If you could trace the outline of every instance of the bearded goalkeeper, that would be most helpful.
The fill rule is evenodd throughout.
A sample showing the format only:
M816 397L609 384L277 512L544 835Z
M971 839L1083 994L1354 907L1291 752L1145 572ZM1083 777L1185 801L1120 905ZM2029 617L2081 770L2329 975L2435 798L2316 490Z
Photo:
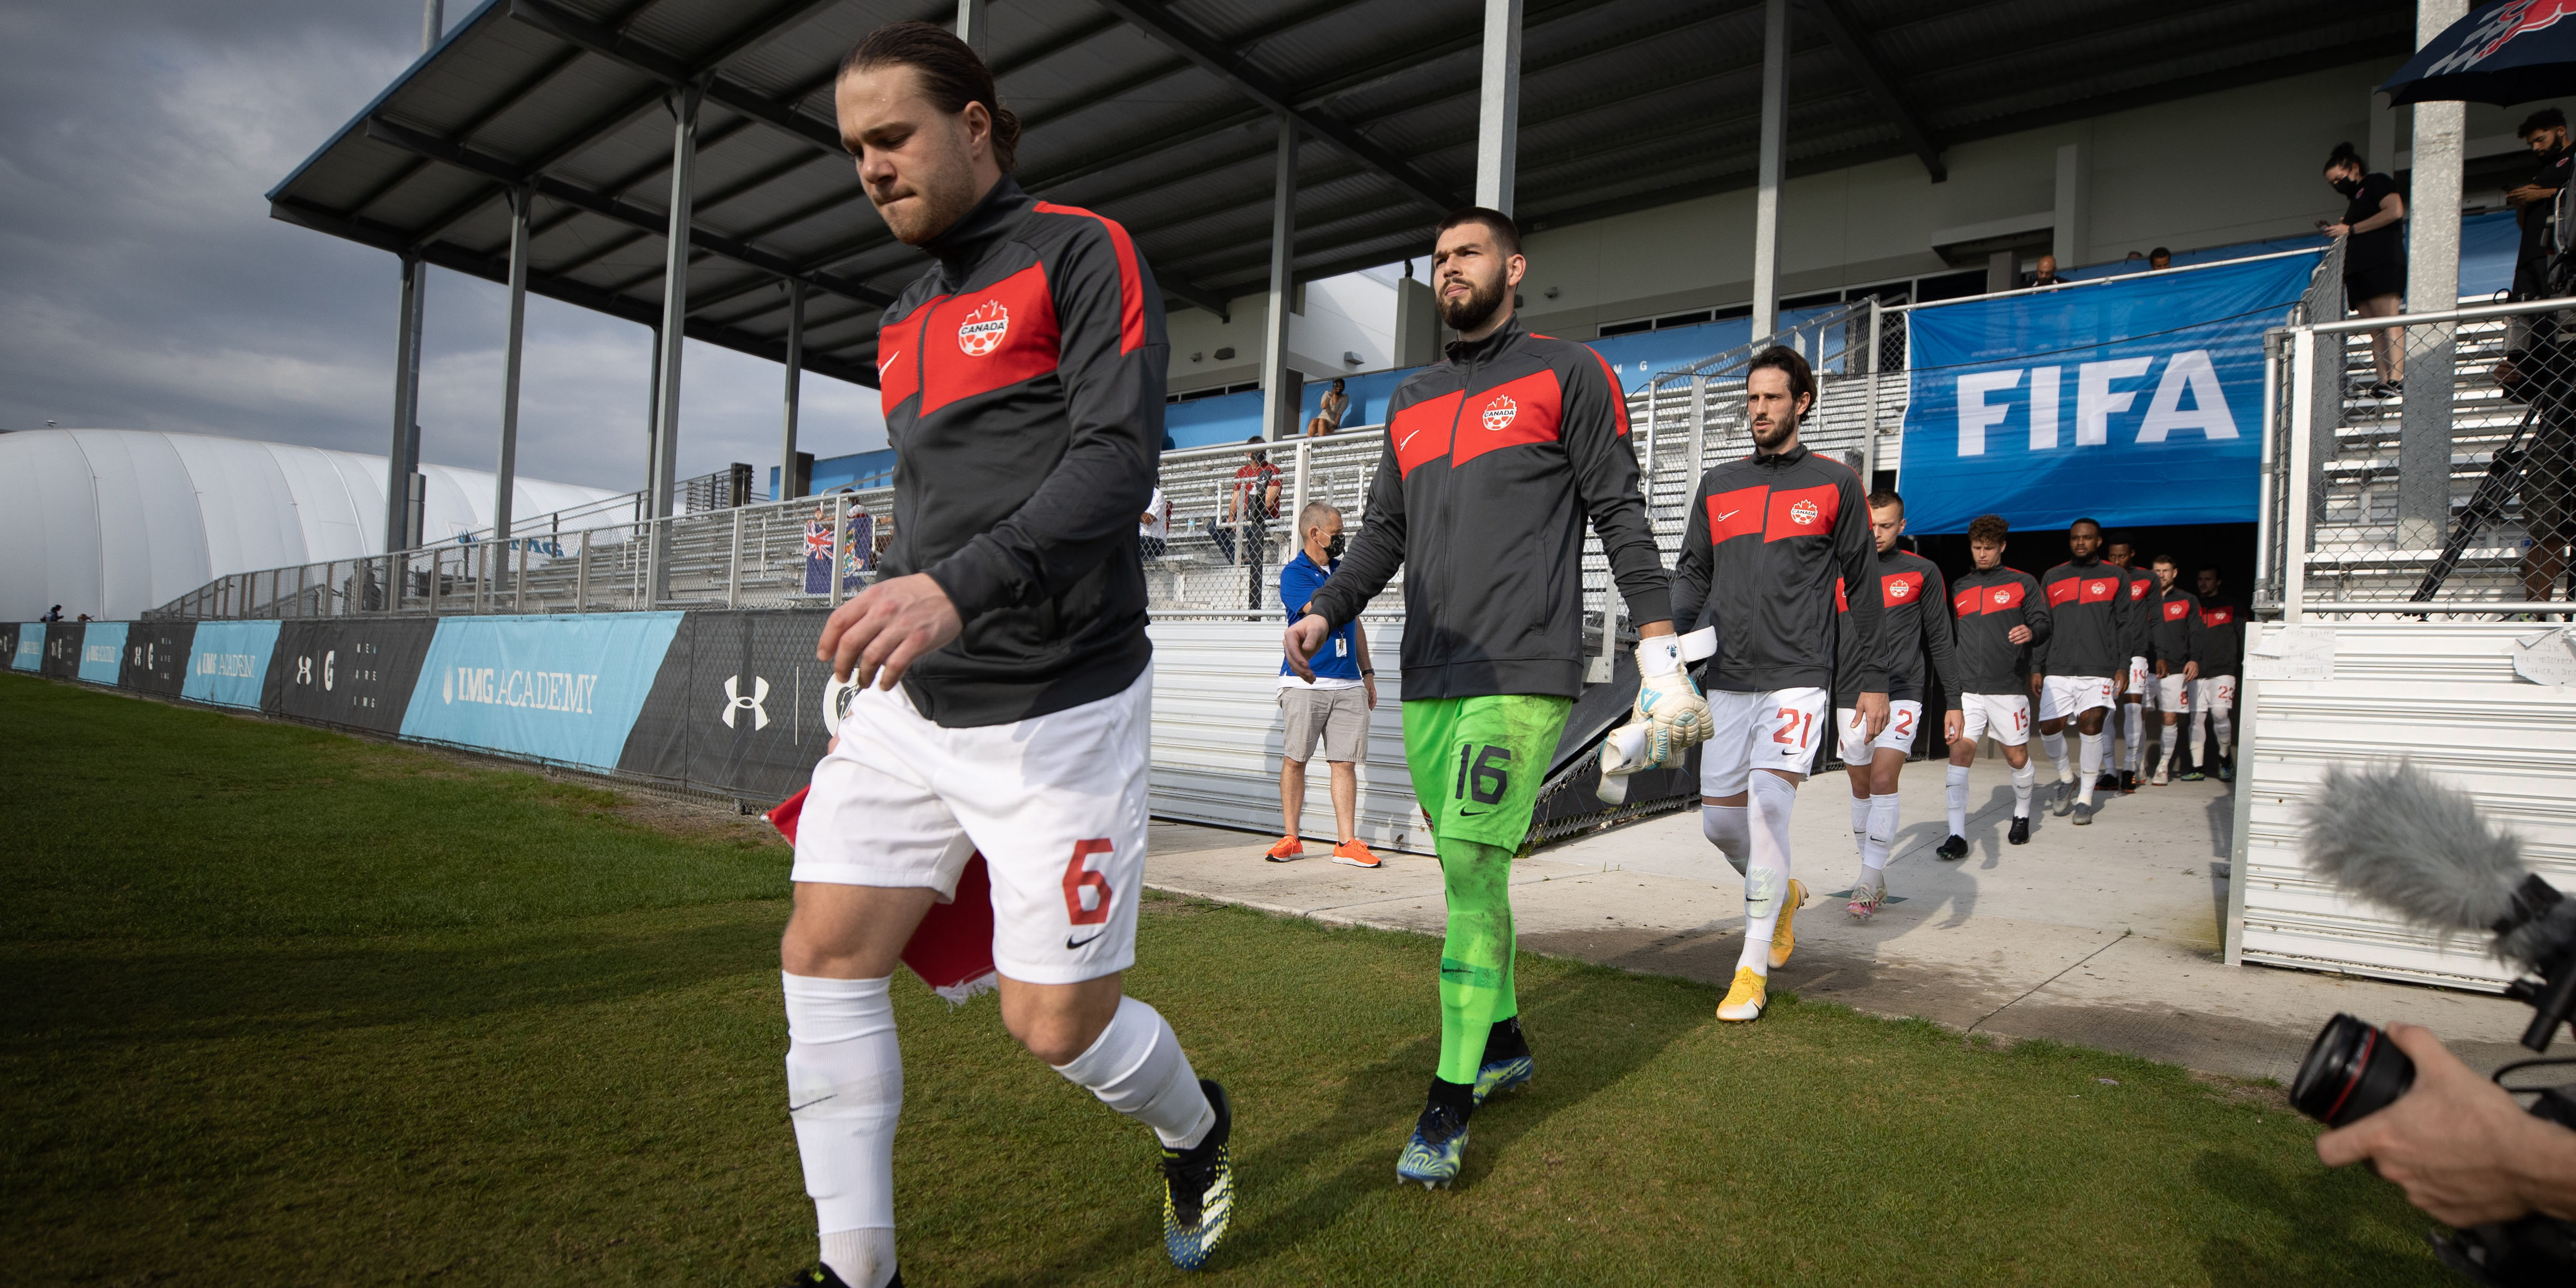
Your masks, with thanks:
M1586 346L1529 333L1514 320L1514 290L1527 270L1515 224L1497 210L1467 207L1442 221L1431 261L1443 319L1459 334L1443 360L1413 375L1391 396L1385 453L1372 482L1364 527L1284 643L1298 674L1332 631L1355 618L1403 565L1407 619L1402 644L1403 729L1415 792L1433 826L1448 910L1439 981L1442 1023L1439 1067L1414 1133L1398 1162L1399 1180L1444 1188L1458 1177L1472 1113L1488 1096L1529 1082L1533 1060L1517 1019L1508 877L1584 671L1581 557L1586 520L1598 535L1641 638L1639 709L1666 764L1705 736L1707 707L1686 677L1672 628L1666 572L1648 526L1622 393L1602 360Z

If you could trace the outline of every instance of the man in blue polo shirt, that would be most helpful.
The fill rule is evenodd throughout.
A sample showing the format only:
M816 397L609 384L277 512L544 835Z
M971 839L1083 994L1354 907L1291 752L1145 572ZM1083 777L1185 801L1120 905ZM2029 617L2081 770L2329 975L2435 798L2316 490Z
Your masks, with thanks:
M1365 757L1369 714L1378 700L1363 626L1355 619L1330 634L1311 662L1312 682L1296 677L1284 659L1280 667L1279 700L1285 719L1281 788L1284 838L1267 852L1271 862L1287 862L1303 855L1300 826L1305 790L1306 764L1320 742L1330 769L1330 792L1340 839L1331 856L1334 862L1367 869L1381 864L1356 833L1356 764ZM1281 568L1279 600L1292 624L1306 615L1308 602L1329 577L1344 546L1343 521L1337 508L1320 501L1307 503L1297 515L1302 550Z

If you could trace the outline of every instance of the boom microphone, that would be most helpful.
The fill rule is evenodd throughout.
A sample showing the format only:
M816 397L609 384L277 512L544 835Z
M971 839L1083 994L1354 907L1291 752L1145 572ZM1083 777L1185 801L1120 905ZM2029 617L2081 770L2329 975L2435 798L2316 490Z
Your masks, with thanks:
M2532 1050L2545 1051L2556 1029L2576 1008L2576 904L2528 869L2516 838L2489 826L2469 797L2402 761L2390 768L2328 768L2319 794L2304 810L2308 865L2348 893L2387 908L2420 925L2449 932L2492 932L2498 959L2541 975L2540 980L2516 980L2506 995L2532 1004L2539 1012L2521 1041Z

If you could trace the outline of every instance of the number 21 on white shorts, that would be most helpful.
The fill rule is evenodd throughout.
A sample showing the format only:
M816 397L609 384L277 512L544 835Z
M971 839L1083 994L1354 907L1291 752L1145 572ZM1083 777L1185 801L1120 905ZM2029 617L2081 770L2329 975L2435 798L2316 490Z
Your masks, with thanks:
M1724 798L1748 791L1750 771L1756 768L1803 776L1809 772L1821 739L1829 730L1830 695L1823 688L1811 687L1761 692L1712 690L1706 695L1713 716L1712 735L1702 749L1702 791L1705 796Z

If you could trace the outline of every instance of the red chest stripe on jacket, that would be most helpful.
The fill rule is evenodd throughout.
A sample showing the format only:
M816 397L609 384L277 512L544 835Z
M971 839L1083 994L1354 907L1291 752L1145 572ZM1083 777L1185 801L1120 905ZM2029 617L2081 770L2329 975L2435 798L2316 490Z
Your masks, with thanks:
M2130 597L2134 600L2142 600L2146 595L2150 582L2143 579L2130 581Z
M1882 603L1890 608L1921 601L1927 579L1921 571L1906 571L1882 575Z
M1630 425L1623 386L1615 368L1597 351L1592 351L1592 355L1601 366L1612 390L1612 404L1615 409L1618 434L1624 437L1630 432Z
M1464 396L1464 392L1454 392L1422 402L1413 404L1395 412L1390 421L1388 432L1395 445L1401 475L1408 476L1419 465L1438 459L1449 452L1451 427Z
M1453 469L1487 452L1506 447L1559 441L1563 399L1561 387L1554 370L1544 370L1483 391L1464 395L1463 413L1458 416L1450 453Z
M1110 237L1117 261L1121 290L1121 354L1132 353L1146 343L1145 303L1142 276L1136 251L1128 232L1117 222L1084 209L1040 201L1034 207L1037 212L1091 218L1101 223Z
M2081 582L2076 579L2070 578L2047 584L2046 597L2052 609L2077 599L2081 590Z
M920 339L929 316L947 297L941 296L926 301L902 320L881 325L877 361L880 376L881 406L889 413L904 400L920 391L918 382Z
M2052 607L2068 602L2093 603L2114 601L2119 593L2117 588L2123 583L2117 578L2097 575L2093 577L2068 577L2052 583L2048 587L2048 601Z
M1846 582L1841 576L1837 576L1835 587L1835 600L1838 613L1848 612L1848 602Z
M1956 595L1954 600L1960 615L2003 612L2022 606L2026 588L2021 582L2007 582L1984 587L1971 588Z
M1805 488L1773 491L1769 497L1764 537L1765 542L1796 537L1831 537L1839 511L1840 489L1832 483Z
M1762 531L1765 501L1769 492L1768 486L1755 486L1712 495L1706 501L1709 532L1712 546L1739 536L1759 535Z
M2188 601L2173 601L2163 604L2163 613L2165 620L2170 622L2183 620L2190 610L2191 606Z
M2214 628L2230 624L2234 619L2232 607L2222 607L2213 609L2204 609L2201 615L2205 627Z
M1059 327L1043 268L1033 265L986 289L959 294L925 311L918 342L921 351L922 397L919 415L926 417L941 406L1047 374L1059 361Z

